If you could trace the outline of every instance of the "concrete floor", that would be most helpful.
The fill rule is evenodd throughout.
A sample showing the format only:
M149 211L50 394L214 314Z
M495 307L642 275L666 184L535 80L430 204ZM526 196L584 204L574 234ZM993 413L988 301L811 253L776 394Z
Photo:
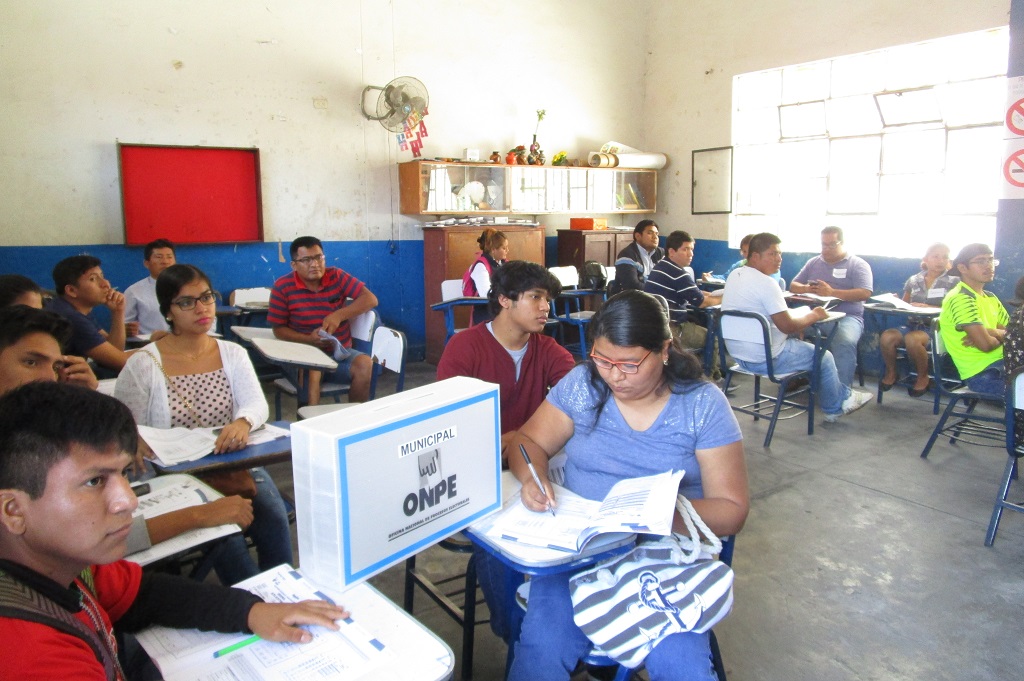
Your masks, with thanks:
M762 448L765 425L741 414L752 498L751 514L737 541L735 556L736 596L734 611L716 630L730 681L1001 680L1021 677L1016 622L1024 602L1024 516L1005 513L994 548L982 544L1006 456L1003 449L937 443L926 461L918 455L937 419L925 398L914 399L898 388L886 394L884 405L873 403L835 424L826 424L818 415L814 436L806 435L806 419L779 423L771 449ZM502 679L506 648L485 625L477 628L473 678L485 681ZM460 678L461 630L420 591L414 615L446 641L456 654L455 679ZM465 565L462 557L434 547L420 555L419 566L441 576ZM370 581L401 604L403 573L398 565ZM419 363L409 366L407 388L433 381L434 366ZM281 488L291 490L291 472L287 463L270 469ZM749 386L741 384L733 403L749 394Z

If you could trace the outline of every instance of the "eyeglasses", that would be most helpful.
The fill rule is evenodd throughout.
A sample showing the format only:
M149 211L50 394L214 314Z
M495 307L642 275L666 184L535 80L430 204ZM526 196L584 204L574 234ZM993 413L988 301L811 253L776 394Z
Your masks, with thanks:
M831 242L821 242L822 248L827 249L835 249L839 247L842 243L842 241Z
M649 350L639 362L625 362L613 361L595 354L596 351L592 351L589 356L597 367L601 369L609 370L614 367L624 374L637 374L641 364L652 354L653 350Z
M977 258L969 261L969 265L989 266L998 267L1000 263L998 259L991 257L985 258Z
M292 261L300 264L304 266L308 266L314 262L319 263L325 260L325 254L319 254L321 255L309 256L294 259Z
M185 296L171 302L185 312L194 308L198 302L208 306L216 300L216 295L213 291L208 291L196 297Z

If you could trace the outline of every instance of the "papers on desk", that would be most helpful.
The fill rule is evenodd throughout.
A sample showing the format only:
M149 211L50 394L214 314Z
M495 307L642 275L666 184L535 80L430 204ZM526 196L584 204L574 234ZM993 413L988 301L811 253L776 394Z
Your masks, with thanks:
M936 316L941 313L941 308L935 307L919 307L906 302L901 298L891 293L886 293L873 296L871 296L871 300L876 301L876 306L897 309L923 315Z
M220 429L205 428L191 429L180 427L165 429L139 425L138 429L141 436L154 452L161 465L170 466L200 459L212 453ZM289 431L267 424L249 434L248 446L267 442L289 435Z
M671 531L676 499L683 471L670 471L656 475L622 480L614 485L602 501L587 500L557 485L555 490L556 506L554 516L547 512L538 513L527 509L518 498L497 514L491 528L485 533L488 537L576 553L585 548L590 540L605 533L642 533L669 535Z
M166 513L200 505L222 497L217 491L191 476L183 475L166 476L175 480L169 484L160 486L155 481L153 491L140 497L135 516L141 515L148 519ZM153 546L148 549L128 555L126 559L141 565L145 565L190 549L201 544L241 531L239 526L231 524L208 528L198 528L185 532Z
M842 302L840 299L832 296L822 296L811 293L794 294L798 299L802 298L807 300L820 302L823 307L830 309Z
M388 652L380 641L373 637L352 618L337 621L341 629L336 632L317 626L305 627L315 638L307 644L281 643L259 640L229 653L215 654L251 638L244 633L228 634L175 629L159 626L150 628L138 634L138 640L160 669L166 681L219 681L260 679L290 681L297 679L328 678L344 681L373 677L368 672L388 658ZM295 602L314 599L333 601L297 571L285 564L236 585L260 596L267 602Z

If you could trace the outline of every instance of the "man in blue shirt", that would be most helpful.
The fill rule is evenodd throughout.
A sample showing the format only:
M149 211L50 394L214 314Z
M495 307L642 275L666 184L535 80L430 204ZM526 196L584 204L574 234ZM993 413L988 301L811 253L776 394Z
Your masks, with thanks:
M705 293L697 287L690 267L695 249L695 240L685 231L678 230L671 232L666 241L666 256L654 266L643 287L644 292L663 296L668 302L673 332L680 340L684 347L703 353L706 343L707 329L691 319L691 310L721 303L721 293ZM717 380L720 376L717 353L712 353L711 376Z
M58 262L53 269L53 277L57 296L45 306L71 321L73 332L67 349L69 354L91 358L104 370L107 377L116 376L123 367L130 353L125 353L126 329L124 321L125 307L125 296L114 289L104 277L99 258L87 255L74 255ZM109 333L102 330L91 314L94 309L104 304L111 312L111 329Z

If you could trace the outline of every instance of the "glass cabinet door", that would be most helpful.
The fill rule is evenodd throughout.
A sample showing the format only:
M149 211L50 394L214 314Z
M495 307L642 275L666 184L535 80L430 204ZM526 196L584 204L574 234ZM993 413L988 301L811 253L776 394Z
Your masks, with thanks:
M502 167L459 165L444 165L422 164L422 185L425 196L425 213L435 213L508 212L505 184L505 173Z

